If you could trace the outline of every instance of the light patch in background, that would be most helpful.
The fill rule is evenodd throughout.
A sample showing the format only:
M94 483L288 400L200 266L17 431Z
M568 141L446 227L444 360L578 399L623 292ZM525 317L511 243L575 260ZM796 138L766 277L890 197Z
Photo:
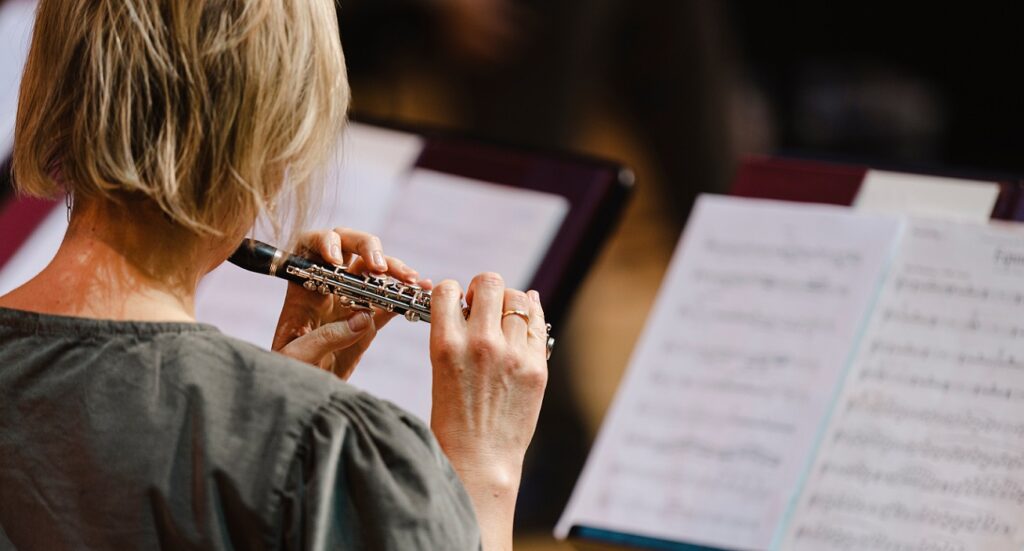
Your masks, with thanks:
M997 183L873 170L870 170L862 184L853 205L856 210L893 214L900 214L950 220L984 222L989 221L1001 188Z
M36 2L25 0L8 0L0 3L0 160L7 158L13 149L15 124L20 83L23 69L29 50L36 6Z

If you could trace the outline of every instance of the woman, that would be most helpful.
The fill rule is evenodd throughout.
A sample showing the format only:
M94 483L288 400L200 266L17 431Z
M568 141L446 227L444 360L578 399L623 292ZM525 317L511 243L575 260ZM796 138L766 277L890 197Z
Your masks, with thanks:
M20 192L39 195L66 193L73 201L67 234L53 261L34 279L0 299L0 548L261 548L426 549L510 549L512 516L522 459L533 432L546 380L543 315L537 294L508 290L494 273L476 277L465 293L473 314L463 319L459 284L446 280L434 288L430 348L434 374L431 430L394 406L361 393L343 382L389 315L352 313L335 302L292 285L287 294L271 353L249 346L194 321L194 296L199 279L227 258L259 216L278 217L284 203L304 210L311 172L332 147L347 110L347 86L332 0L191 0L41 0L29 59L23 76L16 134L15 176ZM372 235L341 229L307 233L296 243L336 264L354 258L354 267L416 282L417 272L384 253Z

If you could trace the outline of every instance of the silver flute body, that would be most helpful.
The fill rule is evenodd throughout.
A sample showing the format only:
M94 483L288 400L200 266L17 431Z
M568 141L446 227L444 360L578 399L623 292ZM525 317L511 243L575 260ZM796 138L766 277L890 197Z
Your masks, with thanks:
M254 239L245 239L228 260L234 264L247 270L285 279L303 286L307 290L339 297L345 306L354 309L371 310L375 308L403 315L407 320L431 322L431 292L416 285L405 283L391 277L368 274L354 274L348 271L345 266L335 266L288 253L270 245ZM547 324L547 354L549 358L555 341L550 335L551 327ZM469 310L464 307L464 315L468 316Z

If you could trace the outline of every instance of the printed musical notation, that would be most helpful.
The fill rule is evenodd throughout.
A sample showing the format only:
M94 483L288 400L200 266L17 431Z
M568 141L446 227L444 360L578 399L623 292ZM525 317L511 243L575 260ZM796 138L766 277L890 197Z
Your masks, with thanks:
M828 408L828 389L835 387L900 230L900 221L890 217L858 215L840 208L717 197L702 197L681 240L653 313L558 531L564 534L572 524L593 525L678 541L692 541L725 548L761 549L769 545L813 447L818 424Z
M837 330L837 320L817 313L813 314L796 315L759 308L752 305L730 308L702 308L687 304L679 306L676 317L680 323L692 323L696 324L709 323L732 325L736 330L760 331L786 335L797 335L806 337L815 335L832 336ZM702 297L702 302L707 299Z
M655 468L632 464L612 462L608 468L609 476L627 485L630 478L639 479L706 492L726 492L735 494L744 499L766 500L770 498L773 493L769 487L765 486L763 477L755 476L739 472L722 472L709 475L688 473L676 468Z
M781 260L791 265L799 264L806 268L819 263L835 269L849 269L860 265L864 259L860 251L853 249L838 249L830 245L818 246L808 246L790 243L764 242L752 242L750 236L744 236L738 239L729 239L717 237L711 237L700 243L704 250L713 255L735 258L742 258L754 262L765 259Z
M916 221L907 232L842 391L784 539L783 549L845 550L895 545L900 549L967 549L1020 550L1024 544L1016 519L1024 517L1024 337L1024 281L1008 243L1024 243L1024 231L1008 226L982 226Z
M850 291L849 287L837 284L827 278L783 277L768 273L753 273L747 270L716 271L712 270L699 269L694 271L692 277L694 282L732 291L738 288L759 288L763 290L783 292L798 294L813 294L846 296Z
M892 288L896 293L930 295L934 297L963 299L973 301L992 302L998 304L1010 304L1018 306L1024 306L1024 291L1002 289L985 286L976 286L954 282L946 282L909 277L897 277L892 284Z
M974 549L960 541L936 538L926 535L920 535L902 538L894 536L881 530L865 532L840 526L821 523L808 525L799 525L795 531L794 542L802 548L811 549L832 549L846 551L879 550L920 551L966 551Z
M1015 338L1024 338L1024 325L1012 321L1002 322L985 319L975 313L967 317L945 315L941 313L927 313L894 308L884 310L882 314L883 321L895 324L903 324L927 328L943 329L953 333L960 333L964 332L986 334L991 336Z
M878 339L870 343L869 354L875 357L894 361L927 362L932 365L936 363L952 364L961 367L983 367L1019 370L1024 369L1024 358L1019 358L1013 354L1000 349L993 352L983 351L967 351L960 349L950 349L943 346L930 344L917 344L910 342L895 342L883 339Z
M810 507L824 512L847 513L878 521L884 521L895 518L902 522L916 525L926 529L934 527L947 531L954 535L963 533L972 534L1009 535L1015 530L1013 524L1001 516L989 512L959 508L954 505L939 506L928 503L907 504L896 501L880 501L868 499L860 495L828 493L814 493L807 498Z
M755 371L789 369L812 371L819 369L821 365L811 357L802 354L782 353L768 349L762 350L740 350L734 346L712 345L676 338L667 338L662 343L664 356L677 359L681 356L690 356L702 365L713 365L720 369L732 368ZM761 327L775 327L777 324L765 324ZM826 327L833 328L830 323Z
M899 456L899 460L908 461L923 459L940 463L950 463L963 466L973 466L980 470L997 469L1007 471L1015 471L1024 469L1024 451L993 450L999 443L987 442L974 438L961 437L951 442L940 442L929 436L918 438L897 436L880 429L839 429L832 433L831 441L837 449L843 447L873 450L876 456L884 460L889 456Z
M937 474L935 469L920 466L876 467L865 461L850 463L832 463L825 460L816 470L817 476L824 480L834 478L857 487L859 491L849 492L845 495L862 495L867 491L882 494L879 488L896 494L909 489L922 498L962 499L979 498L984 501L997 501L1024 507L1024 486L1018 478L1006 475L985 474L947 475ZM809 492L808 497L816 493L824 490L819 489Z
M879 419L886 423L913 423L942 430L963 432L987 437L1000 438L1007 437L1024 441L1024 419L1001 419L989 409L975 409L971 407L950 407L939 409L927 406L918 406L905 403L895 395L888 392L863 392L849 397L845 404L846 412L863 412L868 416ZM998 389L994 389L992 395L998 394ZM1020 395L1024 400L1024 389Z

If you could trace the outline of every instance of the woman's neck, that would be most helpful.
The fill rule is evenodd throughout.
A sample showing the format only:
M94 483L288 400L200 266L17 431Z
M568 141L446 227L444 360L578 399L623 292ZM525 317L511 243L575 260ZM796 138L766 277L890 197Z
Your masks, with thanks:
M196 288L202 276L225 259L230 250L228 244L211 244L171 226L160 216L141 216L122 206L109 204L102 208L83 208L74 215L59 250L47 267L31 280L0 299L0 306L44 313L103 319L149 321L194 321Z

